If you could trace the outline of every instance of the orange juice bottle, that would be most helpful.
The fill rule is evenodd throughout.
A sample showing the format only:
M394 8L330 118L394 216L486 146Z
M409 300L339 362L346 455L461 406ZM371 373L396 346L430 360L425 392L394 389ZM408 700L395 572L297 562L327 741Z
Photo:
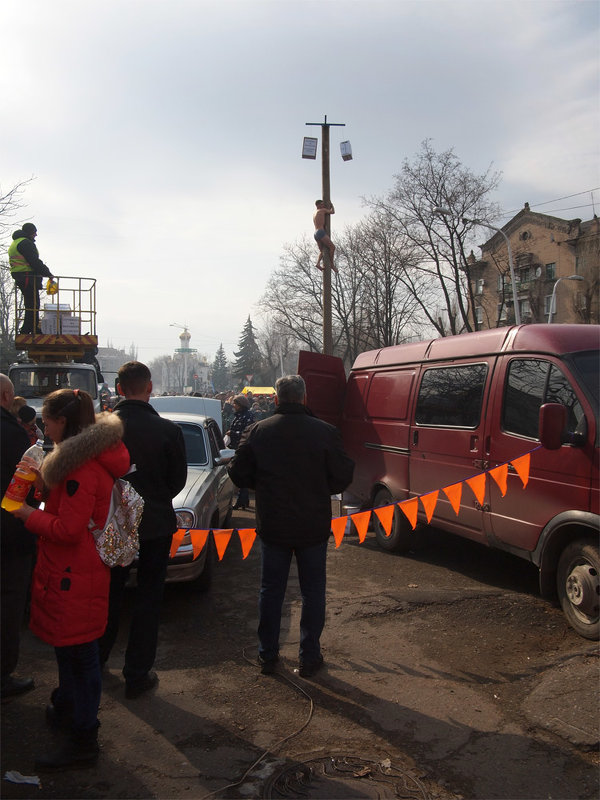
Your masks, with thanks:
M2 500L1 507L7 511L12 511L20 507L25 501L37 474L28 468L17 468ZM39 440L24 453L23 458L28 457L35 461L39 467L44 459L44 453L41 440Z

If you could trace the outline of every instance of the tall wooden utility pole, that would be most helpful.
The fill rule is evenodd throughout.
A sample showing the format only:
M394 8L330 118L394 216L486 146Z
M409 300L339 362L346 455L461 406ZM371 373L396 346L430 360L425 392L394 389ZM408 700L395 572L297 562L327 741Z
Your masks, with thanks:
M329 250L324 247L323 255L323 353L327 355L333 355L332 320L331 279L331 264ZM329 128L333 126L344 127L344 123L328 123L326 114L323 123L305 123L309 126L320 125L322 132L322 199L327 206L331 206L330 177L330 167ZM327 235L331 237L331 220L330 215L325 215L324 226Z

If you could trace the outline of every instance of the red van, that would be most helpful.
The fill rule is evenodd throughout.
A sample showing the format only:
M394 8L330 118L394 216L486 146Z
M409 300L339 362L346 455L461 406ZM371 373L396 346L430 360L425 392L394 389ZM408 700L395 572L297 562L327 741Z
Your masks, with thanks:
M582 637L598 639L600 631L599 484L599 452L600 326L543 324L501 328L374 350L358 355L347 380L341 359L302 351L298 367L307 384L308 404L314 414L340 427L347 451L356 462L354 481L344 495L344 505L365 509L388 505L440 490L431 525L517 555L538 565L542 596L559 599L569 623ZM509 463L505 492L489 477L481 503L465 484L457 514L442 489ZM415 534L405 514L396 505L390 534L372 517L378 542L384 549L406 551L413 545ZM530 452L529 478L526 486L510 462ZM419 523L428 521L419 502Z

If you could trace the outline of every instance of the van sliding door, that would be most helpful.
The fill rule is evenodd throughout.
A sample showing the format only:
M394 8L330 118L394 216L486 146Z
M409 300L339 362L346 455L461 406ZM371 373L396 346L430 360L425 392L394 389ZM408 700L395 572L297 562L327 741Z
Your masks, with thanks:
M420 495L439 490L439 495L432 523L476 540L484 539L483 510L468 485L463 485L458 517L443 491L444 487L459 483L483 471L483 438L485 422L482 410L489 388L490 377L493 370L493 359L482 358L475 363L465 363L422 368L410 440L410 496Z

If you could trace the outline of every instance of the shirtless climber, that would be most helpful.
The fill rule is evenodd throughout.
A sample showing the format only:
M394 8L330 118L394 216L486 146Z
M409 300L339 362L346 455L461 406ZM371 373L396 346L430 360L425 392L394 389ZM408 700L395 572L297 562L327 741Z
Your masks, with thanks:
M319 248L320 254L316 266L318 269L323 270L321 264L323 256L323 248L326 247L329 252L331 267L335 272L339 272L334 265L334 258L335 246L326 232L325 227L325 216L334 214L335 210L332 203L328 208L322 199L315 202L317 209L313 216L315 228L314 238Z

